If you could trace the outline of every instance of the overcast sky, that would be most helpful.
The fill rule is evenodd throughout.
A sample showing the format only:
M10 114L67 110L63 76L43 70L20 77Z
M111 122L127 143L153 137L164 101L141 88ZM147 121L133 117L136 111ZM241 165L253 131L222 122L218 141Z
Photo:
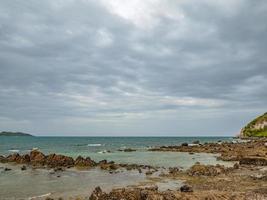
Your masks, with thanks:
M234 135L251 119L267 111L267 0L259 0L122 0L0 0L0 130L21 131L41 135L92 135L96 136L111 135L133 136L153 135L157 136Z

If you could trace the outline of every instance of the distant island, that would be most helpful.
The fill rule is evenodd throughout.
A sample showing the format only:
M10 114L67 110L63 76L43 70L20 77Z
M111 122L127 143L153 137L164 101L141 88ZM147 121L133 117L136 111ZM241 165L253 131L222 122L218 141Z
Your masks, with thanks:
M243 137L267 137L267 112L260 116L259 116L250 122L243 128L241 129L240 136Z
M33 135L27 133L17 132L2 131L1 133L0 131L0 136L22 136L33 137Z

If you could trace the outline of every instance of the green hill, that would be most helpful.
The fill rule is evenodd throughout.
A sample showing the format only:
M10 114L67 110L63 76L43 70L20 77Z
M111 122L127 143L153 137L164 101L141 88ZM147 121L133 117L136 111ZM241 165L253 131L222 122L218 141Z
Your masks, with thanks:
M0 132L0 136L27 136L30 137L28 136L32 137L32 135L26 133L18 132L14 132L2 131L4 132Z
M249 123L243 128L241 129L240 136L243 137L267 137L267 112L262 115L258 117Z

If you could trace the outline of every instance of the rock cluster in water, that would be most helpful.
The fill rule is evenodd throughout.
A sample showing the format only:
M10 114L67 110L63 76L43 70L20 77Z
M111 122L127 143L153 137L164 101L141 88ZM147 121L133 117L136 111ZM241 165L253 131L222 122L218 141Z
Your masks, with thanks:
M29 154L21 155L17 153L12 154L7 156L0 156L0 163L11 163L24 164L31 165L35 167L45 167L58 169L75 167L80 168L87 168L98 167L103 170L113 171L123 167L127 170L138 170L141 174L143 169L148 170L151 174L157 171L157 168L148 165L128 164L118 164L112 161L103 160L98 162L96 162L89 157L85 158L79 155L75 160L71 157L63 155L57 154L52 154L46 155L41 152L37 150L32 150ZM26 165L22 170L25 170Z
M179 146L163 146L155 148L150 149L150 151L167 151L177 152L200 153L212 153L219 154L218 159L226 161L238 161L242 164L254 165L263 166L267 166L267 144L266 146L267 138L262 138L264 139L248 140L239 143L233 142L225 142L211 143L188 145L183 144Z

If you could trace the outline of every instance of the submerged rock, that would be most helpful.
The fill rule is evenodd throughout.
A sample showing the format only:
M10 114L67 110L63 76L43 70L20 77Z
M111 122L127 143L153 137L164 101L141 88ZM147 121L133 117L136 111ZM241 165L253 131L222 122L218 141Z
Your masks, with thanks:
M4 168L4 171L11 171L13 169L8 168Z

